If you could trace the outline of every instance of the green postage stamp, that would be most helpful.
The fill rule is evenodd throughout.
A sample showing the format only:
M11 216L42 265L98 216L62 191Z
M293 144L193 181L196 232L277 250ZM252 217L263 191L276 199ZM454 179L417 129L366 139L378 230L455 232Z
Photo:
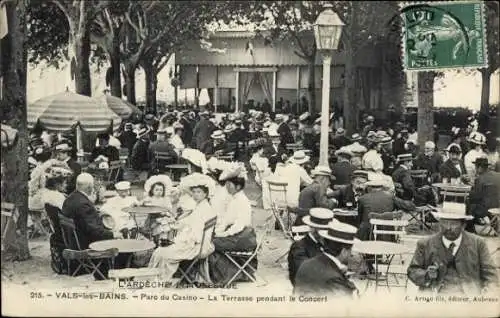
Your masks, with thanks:
M446 69L475 68L482 68L488 65L487 57L486 32L484 4L480 1L446 1L444 2L408 2L400 4L403 31L402 38L403 57L405 70L412 71L424 71Z

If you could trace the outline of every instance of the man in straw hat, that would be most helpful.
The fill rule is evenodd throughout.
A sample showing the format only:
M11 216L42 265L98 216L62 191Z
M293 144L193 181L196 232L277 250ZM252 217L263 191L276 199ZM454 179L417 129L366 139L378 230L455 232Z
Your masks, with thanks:
M295 276L302 263L306 260L314 257L321 253L322 244L322 240L317 231L323 229L328 229L328 225L333 219L334 215L332 211L324 208L310 208L309 214L303 217L303 223L310 229L307 235L300 240L293 243L290 248L288 255L288 264L289 278L292 284L295 285Z
M268 159L272 156L276 156L276 155L280 158L282 158L287 153L286 149L281 143L281 137L279 133L275 130L269 130L268 133L271 144L267 145L264 150L264 153L268 154L267 155Z
M310 259L304 261L300 267L296 275L294 293L301 295L323 295L346 297L351 297L357 293L357 287L347 278L347 263L351 256L352 247L355 242L355 234L357 230L355 227L338 221L334 219L327 228L319 231L319 236L323 238L324 245L322 253Z
M397 160L399 165L393 173L392 178L395 184L397 184L397 192L402 199L409 200L413 199L415 195L416 189L413 179L411 177L410 171L413 166L413 158L412 154L408 153L409 154L401 154L397 156ZM399 193L398 191L399 186Z
M297 218L294 225L303 225L302 217L308 214L310 209L319 207L323 208L332 209L336 207L338 203L335 199L331 199L327 197L326 193L331 183L332 173L329 167L323 166L316 166L311 172L312 177L314 178L314 182L302 190L299 195L298 207L295 211L298 217Z
M476 172L477 176L469 194L469 214L474 217L474 222L470 222L467 229L472 232L476 232L473 223L483 224L485 220L483 218L487 217L492 221L492 214L488 211L491 209L500 207L500 173L488 170L489 163L487 158L477 158L474 163L476 167ZM489 225L496 230L498 228L498 224L493 223Z
M427 290L442 293L484 293L489 289L498 286L498 275L492 258L485 241L481 238L464 230L467 219L471 220L472 216L466 215L464 204L446 202L441 211L432 213L439 223L440 229L439 233L423 239L418 242L414 256L407 270L409 279L422 290Z
M81 167L70 155L72 149L67 141L61 141L55 145L54 150L56 159L67 164L72 171L73 175L71 179L68 183L67 190L68 194L72 192L75 188L76 180L77 176L81 173Z
M226 137L222 130L215 130L210 136L211 139L205 142L200 149L200 151L204 153L207 157L208 160L212 155L217 154L223 154L226 150L227 146Z
M333 144L337 150L338 149L339 149L350 144L349 138L346 137L345 134L346 133L344 128L340 127L336 130L335 135L335 136L333 139Z

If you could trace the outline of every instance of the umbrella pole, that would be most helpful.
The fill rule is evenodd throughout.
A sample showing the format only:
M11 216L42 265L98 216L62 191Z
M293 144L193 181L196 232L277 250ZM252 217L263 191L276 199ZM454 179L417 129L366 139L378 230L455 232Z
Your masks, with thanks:
M77 124L76 128L76 142L78 158L79 157L83 159L84 155L83 147L82 142L82 133L81 129L80 124Z

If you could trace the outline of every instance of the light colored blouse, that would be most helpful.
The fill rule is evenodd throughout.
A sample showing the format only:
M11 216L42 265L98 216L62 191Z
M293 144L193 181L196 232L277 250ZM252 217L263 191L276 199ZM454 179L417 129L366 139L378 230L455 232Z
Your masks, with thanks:
M170 142L173 146L177 154L179 155L180 151L185 148L185 146L181 138L177 135L174 135L170 138Z
M247 226L251 226L252 213L250 201L246 196L243 191L238 191L236 194L232 195L225 211L218 216L216 229L214 234L218 237L225 237L234 235L239 233Z
M41 194L41 198L43 205L48 204L57 207L62 210L62 207L66 197L63 193L59 192L60 191L46 189L42 189L40 192Z

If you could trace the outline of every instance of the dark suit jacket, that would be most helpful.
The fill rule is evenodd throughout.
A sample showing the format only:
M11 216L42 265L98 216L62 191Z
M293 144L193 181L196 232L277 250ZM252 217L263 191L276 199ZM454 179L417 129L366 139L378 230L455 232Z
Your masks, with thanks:
M105 228L94 204L82 193L78 191L73 191L66 199L63 204L62 211L63 215L73 219L75 223L76 231L80 244L81 249L87 249L90 243L101 240L110 239L114 238L112 232Z
M164 166L169 164L173 164L177 162L178 156L175 151L174 146L167 141L155 141L150 144L148 150L148 157L150 161L150 167L153 172L164 171ZM156 160L156 153L158 152L166 153L172 158L169 160Z
M202 118L195 126L193 132L193 137L196 144L196 149L201 149L202 145L206 142L210 140L211 135L216 129L215 125L209 120L207 119Z
M77 176L81 173L81 166L74 159L70 159L66 162L70 169L72 170L73 174L67 185L67 192L65 193L69 194L75 190L76 184L76 180Z
M485 241L480 237L468 232L462 231L462 240L455 257L456 270L461 277L464 284L472 288L467 290L472 292L479 291L485 287L491 288L498 284L498 277L496 268ZM407 270L408 278L422 290L431 289L435 286L439 286L447 270L447 250L442 241L442 235L439 233L430 237L420 240L417 244L416 250L412 260ZM426 275L426 271L427 267L435 264L440 265L438 279L438 283L432 283Z
M398 166L392 175L392 178L395 183L399 183L402 187L403 192L401 198L406 200L410 200L414 198L416 190L416 188L412 178L411 179L410 171L402 166Z
M349 162L341 161L342 162L337 162L333 165L332 170L332 174L336 177L335 184L342 185L350 184L353 171L353 169L350 163Z
M317 207L332 209L336 207L336 203L326 197L326 191L318 182L314 182L306 187L301 191L299 195L298 210L297 214L300 216L297 220L296 225L301 224L301 217L307 215L309 211L309 209Z
M357 203L355 197L355 192L351 184L346 187L336 191L335 196L338 202L339 207L341 208L345 208L348 202L352 203L353 208L357 208Z
M424 169L428 171L431 176L432 180L437 180L439 178L435 175L440 172L440 168L443 163L442 157L438 153L434 153L430 158L428 157L424 154L419 154L416 159L414 163L415 163L415 168L413 169Z
M301 295L322 295L352 297L354 292L357 290L354 284L343 274L335 263L323 253L321 253L315 257L304 261L300 267L296 275L294 293Z
M192 141L193 135L193 125L192 121L183 116L179 121L179 123L183 125L183 132L181 138L184 144L186 145L190 145Z
M286 144L294 143L295 142L289 126L285 123L281 123L278 128L277 131L280 135L281 143L284 146L286 146Z
M268 159L273 156L279 156L281 159L282 155L287 154L287 152L286 148L282 145L278 145L278 150L275 149L272 144L269 144L264 147L264 151L263 152L265 157Z
M149 148L150 142L142 139L138 139L132 150L132 153L130 159L132 168L135 170L149 170L150 159L149 156Z
M116 161L120 159L119 156L119 152L117 148L108 145L107 147L98 147L94 148L89 159L90 162L92 162L100 155L107 157L109 161Z
M295 242L291 245L290 250L288 254L288 264L289 278L292 284L295 285L295 276L301 265L305 260L312 258L321 253L320 249L321 245L313 241L309 235L307 235L300 240Z
M500 207L500 173L491 171L487 171L476 178L469 194L470 214L471 214L477 217L483 217L487 215L488 209Z
M211 139L207 141L201 146L200 151L206 155L208 160L215 152L220 151L225 152L226 148L226 142L218 143L220 144L215 145L213 140Z
M440 168L440 175L442 179L459 178L466 173L464 164L462 160L460 160L460 165L462 172L459 171L455 166L449 158L448 160L443 163Z
M391 212L397 209L408 211L415 210L415 205L410 201L406 201L396 197L392 194L384 191L372 191L361 196L358 201L358 218L360 226L358 233L358 237L362 240L369 240L370 236L370 232L369 213L378 213Z
M333 138L333 145L334 145L336 149L340 149L341 147L346 146L350 144L350 140L345 136L341 135Z

